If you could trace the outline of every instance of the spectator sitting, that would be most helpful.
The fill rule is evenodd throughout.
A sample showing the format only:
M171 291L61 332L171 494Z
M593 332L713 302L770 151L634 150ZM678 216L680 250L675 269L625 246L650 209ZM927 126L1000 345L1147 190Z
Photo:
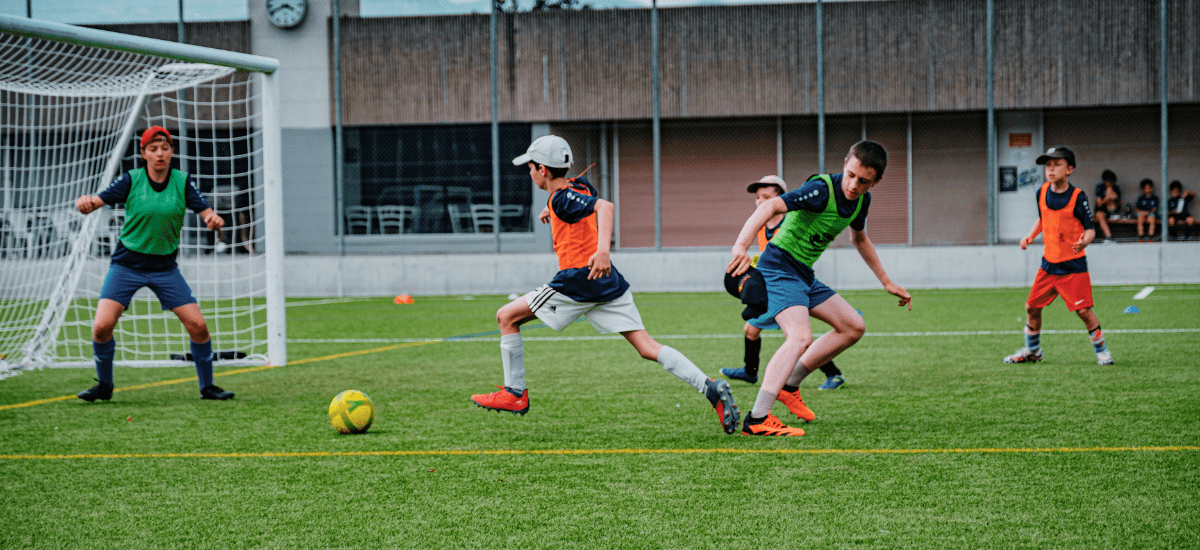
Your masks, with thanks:
M1112 234L1107 222L1110 219L1120 219L1121 193L1115 173L1106 168L1102 173L1102 182L1096 186L1095 194L1094 194L1096 209L1094 216L1096 222L1105 236L1105 242L1112 243Z
M1186 227L1185 232L1189 237L1195 226L1195 219L1189 212L1190 203L1196 195L1195 191L1184 191L1180 181L1176 180L1170 183L1167 213L1167 218L1168 226L1173 227L1177 226Z
M1147 178L1142 180L1140 184L1143 194L1139 196L1135 205L1135 212L1137 219L1137 230L1139 242L1152 242L1154 237L1159 204L1159 197L1154 194L1154 184L1152 180ZM1149 233L1148 238L1144 236L1144 228L1148 224L1149 228Z

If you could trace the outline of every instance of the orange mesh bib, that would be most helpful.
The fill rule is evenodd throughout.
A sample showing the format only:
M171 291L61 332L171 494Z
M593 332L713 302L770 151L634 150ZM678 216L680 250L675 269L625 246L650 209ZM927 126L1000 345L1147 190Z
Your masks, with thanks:
M1059 210L1051 210L1046 203L1046 196L1049 191L1050 183L1046 182L1040 189L1038 195L1038 203L1040 211L1044 243L1044 258L1051 263L1059 263L1085 256L1085 251L1074 252L1072 248L1084 232L1083 224L1073 215L1081 190L1075 187L1066 207Z

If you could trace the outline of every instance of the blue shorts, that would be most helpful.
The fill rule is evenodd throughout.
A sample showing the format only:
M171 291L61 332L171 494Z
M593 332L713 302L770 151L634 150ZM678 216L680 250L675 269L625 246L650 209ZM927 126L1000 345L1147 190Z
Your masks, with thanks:
M150 272L133 269L117 264L111 264L101 291L100 298L114 300L127 309L134 294L143 287L148 287L156 294L164 311L197 302L189 286L177 268L161 272Z
M750 321L751 325L761 329L779 329L774 317L782 311L792 306L803 306L811 310L836 295L835 291L818 280L811 268L796 261L785 252L770 248L762 256L757 267L762 274L766 283L768 298L768 309L767 313Z

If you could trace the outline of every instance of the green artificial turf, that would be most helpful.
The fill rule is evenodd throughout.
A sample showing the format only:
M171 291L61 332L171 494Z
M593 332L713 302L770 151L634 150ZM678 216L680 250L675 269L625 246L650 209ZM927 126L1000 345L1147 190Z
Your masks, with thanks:
M706 399L619 340L598 338L586 321L560 332L532 327L524 332L531 410L525 417L476 409L468 398L503 382L494 316L504 297L419 297L409 306L383 298L316 304L294 299L288 308L289 366L217 377L216 383L238 394L229 402L200 401L195 381L116 392L111 402L85 403L74 398L0 410L0 548L803 548L1200 548L1200 286L1165 286L1141 301L1131 298L1141 287L1097 287L1096 308L1117 365L1097 367L1081 321L1058 301L1045 311L1044 362L1030 366L1002 364L1001 358L1021 346L1026 289L918 290L910 313L880 290L842 293L863 314L869 334L836 360L849 382L836 392L818 391L820 372L806 379L802 394L819 419L804 425L776 403L774 414L809 433L802 438L754 438L724 435ZM635 298L649 331L715 377L720 367L742 365L740 305L723 293L636 293ZM46 369L0 381L0 407L69 395L93 384L88 369ZM339 435L329 424L326 407L345 388L365 391L379 410L367 435ZM117 388L195 376L191 369L116 369ZM731 382L744 414L751 406L758 386ZM763 365L783 340L778 332L766 332ZM381 347L383 351L328 358ZM1136 304L1142 313L1121 313Z

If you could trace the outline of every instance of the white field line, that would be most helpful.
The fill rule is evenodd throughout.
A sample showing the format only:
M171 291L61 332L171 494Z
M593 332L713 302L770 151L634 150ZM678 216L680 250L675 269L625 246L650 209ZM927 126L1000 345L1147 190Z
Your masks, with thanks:
M308 301L302 301L286 303L286 307L295 307L317 305L352 302L371 301L373 298L336 298L334 299L328 299Z
M310 344L351 343L355 344L378 343L410 343L432 341L439 341L447 343L470 342L499 342L499 337L487 337L465 338L458 337L449 339L440 338L366 339L337 338L327 339L288 339L288 343ZM1008 336L1025 334L1022 329L1008 331L950 331L866 333L867 337L917 337L940 336ZM605 340L624 340L621 335L596 335L592 336L567 336L523 337L523 341L582 341ZM1174 328L1172 329L1106 329L1105 334L1157 334L1180 333L1200 333L1200 328ZM652 335L656 339L741 339L745 336L740 333L724 334L674 335ZM1086 330L1043 330L1041 334L1086 334ZM783 338L782 332L772 331L763 333L762 337Z
M1156 288L1152 286L1147 286L1140 291L1134 295L1133 300L1140 300L1144 299L1152 293Z

